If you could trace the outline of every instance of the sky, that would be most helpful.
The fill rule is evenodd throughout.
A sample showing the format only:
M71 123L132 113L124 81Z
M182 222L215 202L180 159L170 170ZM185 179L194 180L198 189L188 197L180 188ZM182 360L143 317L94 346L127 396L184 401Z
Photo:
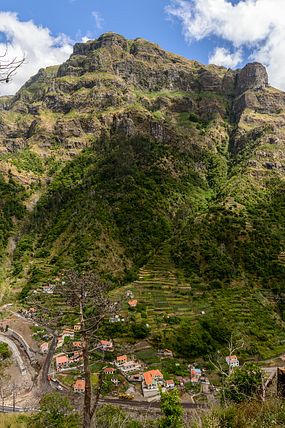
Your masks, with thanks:
M0 84L0 95L15 93L26 80L37 72L40 68L64 62L71 55L73 43L97 38L103 33L111 31L121 34L130 39L142 37L158 44L165 49L206 64L211 63L233 68L241 68L246 62L259 61L268 67L270 83L274 86L285 90L285 26L284 22L285 0L0 0L0 55L4 52L8 44L8 59L25 55L26 61L9 84Z

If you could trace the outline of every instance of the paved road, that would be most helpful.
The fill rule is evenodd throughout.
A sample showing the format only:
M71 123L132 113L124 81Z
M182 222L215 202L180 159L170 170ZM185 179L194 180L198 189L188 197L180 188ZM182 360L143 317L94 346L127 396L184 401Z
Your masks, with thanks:
M149 403L145 401L139 401L129 400L129 401L121 399L100 399L98 404L112 404L116 405L129 407L146 408L160 408L160 404L159 402L155 402ZM188 409L204 409L208 408L207 404L186 403L182 403L183 408Z
M13 356L18 365L22 375L25 375L27 372L25 364L17 347L13 341L13 340L4 335L0 333L0 342L6 343L8 345L11 350L13 354Z

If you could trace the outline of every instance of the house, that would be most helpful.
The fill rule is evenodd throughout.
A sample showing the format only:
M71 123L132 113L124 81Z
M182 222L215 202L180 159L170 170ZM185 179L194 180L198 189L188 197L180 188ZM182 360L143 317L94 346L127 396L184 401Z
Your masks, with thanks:
M191 382L194 383L199 383L201 375L202 375L202 373L201 369L196 368L192 368L191 371Z
M125 318L122 318L118 315L113 315L115 316L111 316L109 319L109 322L112 323L125 322Z
M54 292L54 290L55 286L53 285L44 285L42 291L43 289L43 293L46 294L53 294Z
M115 368L104 368L103 370L106 375L113 375L115 372Z
M69 360L67 356L65 355L61 355L56 357L56 367L57 371L59 371L65 368L68 368L69 362Z
M73 387L74 393L84 393L85 391L85 380L83 379L77 379Z
M74 325L74 332L79 332L81 329L81 323L78 323Z
M103 351L107 351L112 352L113 350L113 345L112 341L105 340L101 340L99 346L99 348Z
M141 369L141 365L138 363L134 361L130 360L131 361L127 361L120 365L120 369L123 373L127 373L139 370Z
M144 378L143 385L143 389L158 389L158 386L159 384L163 384L163 377L162 373L158 370L151 370L147 372L144 372L143 376Z
M158 352L158 355L164 357L173 357L173 352L171 350L167 349L163 350L159 350Z
M120 382L117 378L112 378L111 381L116 387Z
M237 367L239 366L239 361L237 357L238 356L232 355L226 357L226 361L230 368Z
M137 306L138 302L136 299L131 299L133 300L129 300L128 303L129 307L131 308L135 308Z
M73 348L80 349L82 348L82 342L80 341L74 341L73 344Z
M128 361L128 357L125 355L121 355L123 356L118 356L116 359L116 360L115 364L119 367L123 364Z
M133 292L130 290L128 290L126 294L126 297L130 299L133 299L134 297Z
M40 346L41 353L46 354L48 353L49 346L48 342L43 342Z
M56 348L59 348L63 346L64 342L64 338L62 336L58 336L57 340L57 344Z
M166 380L166 388L169 389L173 389L175 386L175 384L173 380Z
M63 330L62 334L63 340L67 337L72 338L70 339L74 339L74 331L71 329L67 328Z
M74 361L78 361L83 359L83 355L81 351L74 351L73 354L73 359Z

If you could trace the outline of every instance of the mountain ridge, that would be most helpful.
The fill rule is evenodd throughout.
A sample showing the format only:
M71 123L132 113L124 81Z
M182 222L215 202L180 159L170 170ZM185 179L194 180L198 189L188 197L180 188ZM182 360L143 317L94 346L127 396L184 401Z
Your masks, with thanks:
M275 340L267 333L272 348L277 349L283 339L282 328L284 315L282 302L284 266L281 262L285 242L284 213L284 150L285 94L269 86L266 68L258 63L247 64L243 69L234 71L211 65L205 66L170 53L143 39L128 40L114 33L106 33L96 40L74 46L73 54L64 64L41 70L26 83L13 98L2 98L0 113L0 171L3 183L22 188L16 194L20 205L12 209L9 201L1 203L7 226L1 238L3 259L8 237L14 236L17 244L12 259L13 268L7 278L21 294L22 301L29 300L32 291L65 269L95 270L118 286L130 282L141 268L166 244L171 246L167 256L195 293L205 293L204 300L212 301L215 293L227 295L232 286L237 294L239 284L243 300L247 290L253 297L261 290L272 295L275 305L266 304L267 323L273 323L276 334ZM248 341L264 354L255 323ZM249 334L242 325L243 334Z

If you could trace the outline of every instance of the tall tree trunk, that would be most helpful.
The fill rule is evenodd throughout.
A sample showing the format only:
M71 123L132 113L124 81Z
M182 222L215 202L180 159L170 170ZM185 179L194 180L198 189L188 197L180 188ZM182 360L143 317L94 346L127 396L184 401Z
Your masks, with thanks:
M82 350L84 369L85 388L84 399L83 423L83 428L91 428L91 411L92 399L91 378L91 374L89 360L89 341L88 334L85 330L85 323L83 307L83 295L80 304L81 328L82 346Z

